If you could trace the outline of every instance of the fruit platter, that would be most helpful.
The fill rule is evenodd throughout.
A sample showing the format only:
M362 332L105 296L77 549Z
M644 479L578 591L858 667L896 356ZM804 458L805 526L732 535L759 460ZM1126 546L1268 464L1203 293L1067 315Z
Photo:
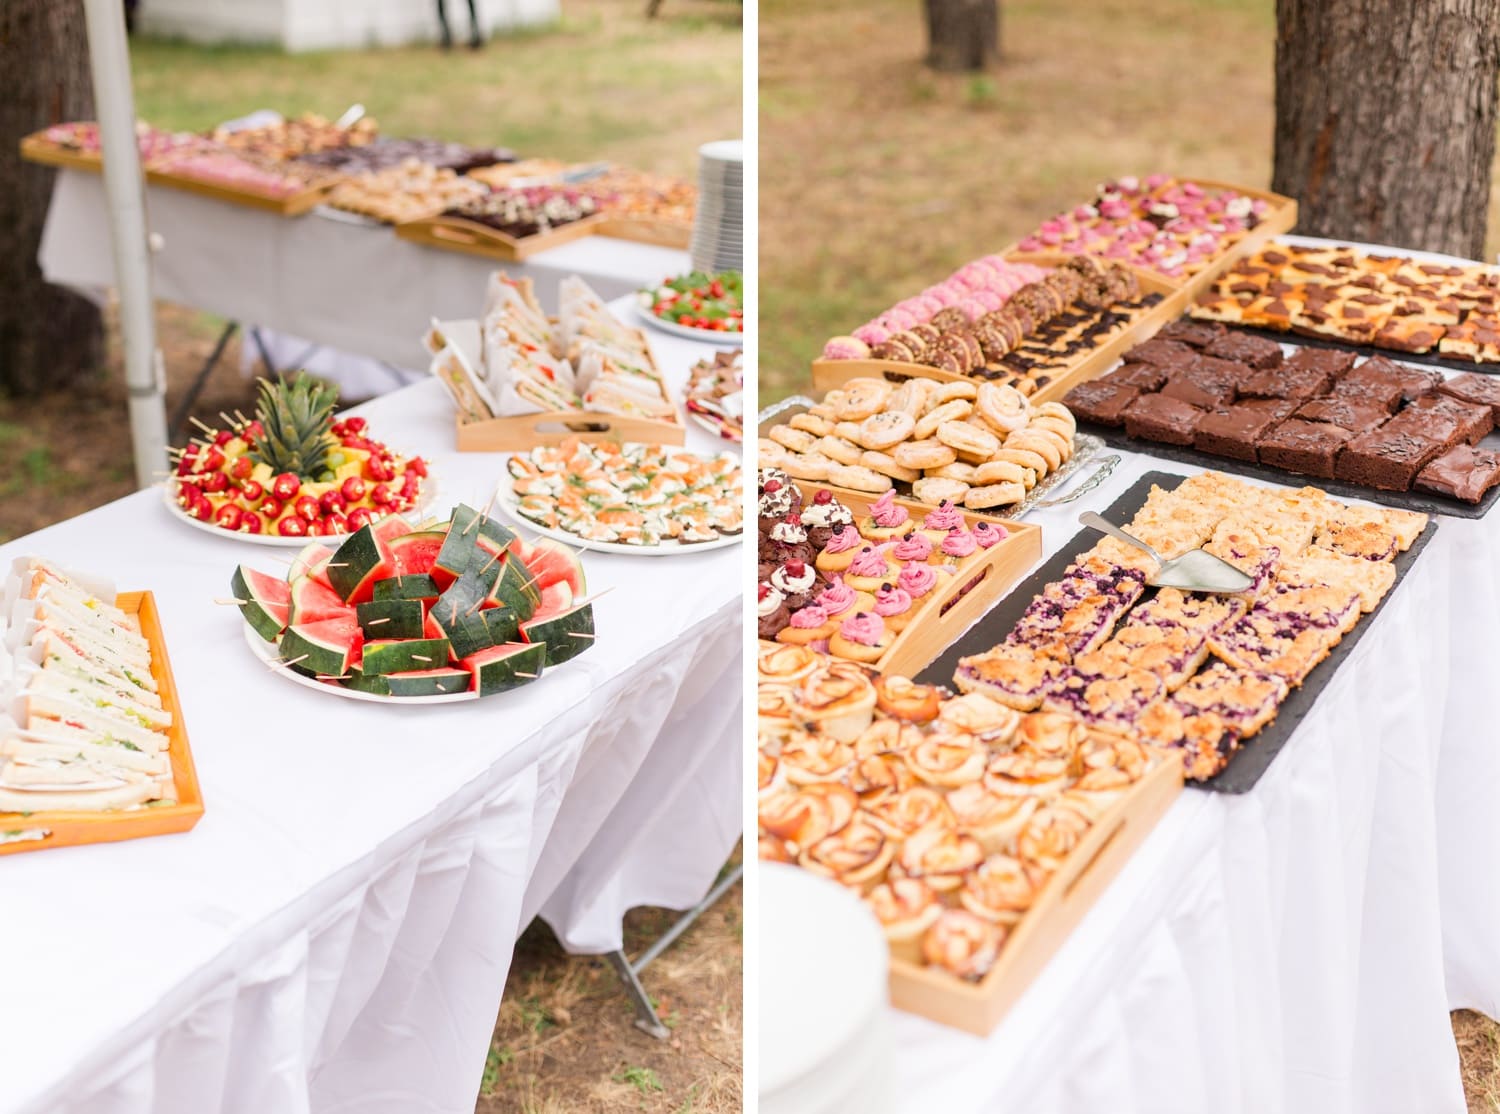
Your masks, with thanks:
M218 429L200 424L202 434L181 451L163 493L169 510L181 520L205 530L231 533L258 544L298 546L309 537L341 537L397 512L413 510L431 496L426 460L400 456L369 436L365 419L357 416L336 419L337 389L305 374L292 379L261 380L254 418L223 416L227 425Z
M253 651L279 674L302 684L350 698L407 703L427 703L474 699L516 689L591 648L595 636L592 603L586 600L583 567L571 548L542 539L532 545L486 513L460 504L445 523L413 525L398 515L362 527L334 549L316 541L306 544L285 574L269 574L241 565L231 577L233 600L244 618L246 639Z
M740 272L723 272L711 275L698 271L668 279L654 289L639 291L638 298L641 314L650 324L665 331L692 339L720 344L740 344L743 340L743 280Z
M499 507L543 536L600 551L637 555L678 555L737 544L743 529L742 478L739 456L728 452L709 457L674 448L639 444L588 443L574 438L558 446L543 447L511 456L497 495Z

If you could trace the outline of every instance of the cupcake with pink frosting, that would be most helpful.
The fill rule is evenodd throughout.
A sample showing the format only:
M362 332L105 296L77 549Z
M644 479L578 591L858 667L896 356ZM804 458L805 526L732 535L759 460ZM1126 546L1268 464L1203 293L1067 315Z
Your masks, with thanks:
M874 593L896 570L887 555L887 547L866 544L854 556L844 573L844 581L853 589Z
M872 594L856 591L845 583L841 577L834 577L826 588L816 596L815 602L822 607L830 619L840 619L856 612L873 608L874 599Z
M964 527L965 523L962 514L951 500L943 500L938 506L925 515L920 531L927 536L934 545L940 547L943 541L954 527Z
M873 607L874 613L880 616L888 629L895 633L901 632L907 625L912 617L914 601L910 593L898 585L884 584L876 594Z
M910 516L906 508L896 503L896 496L893 490L888 490L870 505L868 516L860 520L858 524L860 532L870 540L885 541L902 532L907 526Z
M943 563L947 565L956 565L979 551L978 541L964 525L952 527L937 548L943 557Z
M893 636L880 616L872 612L858 612L844 619L829 638L829 651L836 656L865 663L874 663L889 649Z
M972 534L979 548L986 550L994 546L1008 537L1008 532L1003 527L980 519L973 528Z
M787 625L782 628L776 636L777 640L785 644L808 645L814 642L828 639L836 628L836 623L832 621L824 609L814 602L806 605L792 612Z
M828 574L844 572L861 549L867 544L853 525L838 523L832 527L829 537L816 558L815 564L818 569Z
M907 592L915 601L919 601L931 593L938 583L938 574L931 565L913 563L904 566L897 578L897 586Z
M927 563L932 560L936 548L930 538L925 533L911 530L895 541L889 553L890 557L902 565L909 563Z

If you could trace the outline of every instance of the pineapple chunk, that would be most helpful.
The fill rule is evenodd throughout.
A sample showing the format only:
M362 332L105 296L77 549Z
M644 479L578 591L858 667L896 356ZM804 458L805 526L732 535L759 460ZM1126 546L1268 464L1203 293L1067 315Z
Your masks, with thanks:
M272 470L267 464L261 463L256 463L253 468L250 478L264 488L269 488L274 477Z

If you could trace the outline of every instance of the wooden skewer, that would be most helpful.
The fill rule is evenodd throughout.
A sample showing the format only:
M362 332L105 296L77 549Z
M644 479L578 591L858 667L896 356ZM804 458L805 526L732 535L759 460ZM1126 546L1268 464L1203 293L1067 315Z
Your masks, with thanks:
M567 632L569 636L588 640L592 640L596 638L596 635L592 633L578 632Z
M389 617L383 617L370 620L365 625L375 625L388 622L390 621Z
M430 664L434 660L430 657L418 655L412 655L412 659Z
M293 659L283 659L280 663L289 666L298 664L306 659L309 655L305 654Z
M218 432L201 421L194 416L190 416L188 420L197 427L212 437L216 437Z
M245 417L237 407L234 411L235 416L239 419L242 425L248 426L250 424L250 420Z
M238 432L240 425L230 416L221 410L218 415L224 420L226 425Z
M220 605L244 605L250 601L236 599L214 598L213 603Z
M515 671L515 676L525 677L529 679L536 679L540 674L528 673L519 671Z

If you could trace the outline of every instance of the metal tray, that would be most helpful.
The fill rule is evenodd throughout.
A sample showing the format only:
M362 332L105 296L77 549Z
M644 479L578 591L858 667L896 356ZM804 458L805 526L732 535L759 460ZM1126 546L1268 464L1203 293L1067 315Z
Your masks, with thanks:
M1372 613L1362 617L1356 626L1281 704L1276 718L1241 747L1217 776L1201 782L1187 782L1189 786L1220 793L1241 794L1251 791L1292 735L1323 689L1394 593L1439 526L1435 517L1408 550L1395 558L1396 583ZM1059 578L1070 563L1097 543L1100 534L1084 529L1048 559L915 678L918 682L951 686L960 658L988 651L1004 639L1045 584ZM1153 485L1172 491L1187 477L1155 471L1145 474L1103 513L1113 522L1127 522L1145 502Z

